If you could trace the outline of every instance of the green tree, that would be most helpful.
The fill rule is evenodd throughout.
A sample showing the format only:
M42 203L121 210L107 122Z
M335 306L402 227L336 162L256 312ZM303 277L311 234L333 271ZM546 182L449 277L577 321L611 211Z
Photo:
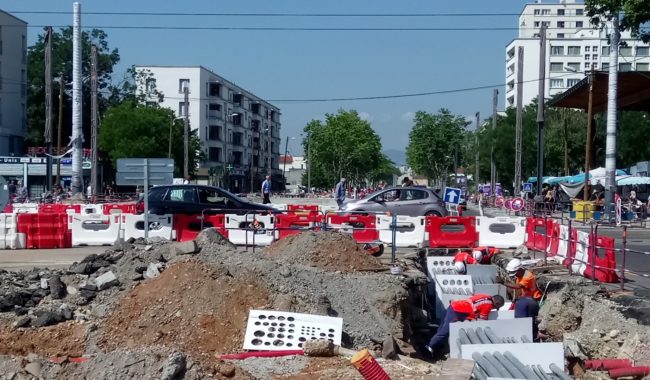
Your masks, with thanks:
M645 26L650 20L650 0L585 0L586 10L589 17L591 17L592 24L600 26L605 24L605 22L612 19L613 15L619 14L620 18L620 31L629 30L634 38L640 38L645 42L650 41L650 31Z
M92 44L97 48L99 106L100 116L107 107L107 101L103 94L110 86L113 68L119 61L120 57L117 49L110 50L107 39L107 35L104 31L97 29L82 32L82 63L83 93L83 130L84 136L90 136L91 103L90 98L90 54ZM27 87L28 101L27 114L28 122L27 144L38 145L43 143L43 139L45 120L45 94L44 77L45 65L44 61L45 41L45 34L41 34L34 45L29 47L27 57ZM52 101L55 116L58 109L59 100L57 95L59 91L58 79L62 73L67 82L72 81L72 26L53 32L52 39L52 74L55 79L52 89L54 95ZM65 98L62 136L71 136L71 93L65 92ZM91 138L87 138L85 144L89 146ZM67 140L62 142L67 145Z
M141 158L155 158L168 157L170 144L170 128L171 130L171 155L175 163L175 176L182 176L184 150L183 123L175 118L172 110L155 107L148 107L144 105L128 101L107 110L103 121L99 138L99 147L107 153L114 167L118 158L136 157ZM190 162L189 166L191 175L195 174L197 163L204 157L201 148L201 142L195 130L191 133L189 156Z
M466 128L470 123L462 116L451 114L449 110L443 108L439 110L437 114L432 114L419 110L414 117L414 125L409 135L409 144L407 148L407 162L416 173L435 180L443 180L447 173L450 173L453 167L454 159L462 149L465 140Z
M369 122L361 119L355 110L339 110L337 114L327 114L324 123L318 120L313 120L306 125L304 130L311 138L303 140L304 151L312 155L306 158L311 162L312 187L331 188L341 177L345 177L352 184L360 184L366 179L368 174L379 167L381 163L381 143L379 137L372 128ZM311 142L311 149L308 147Z
M378 183L379 181L383 181L390 184L393 180L393 176L399 176L400 172L398 168L395 165L385 154L381 153L378 159L377 167L369 171L367 175L367 179L374 183Z
M157 89L155 78L149 69L139 69L132 65L127 71L125 78L122 82L109 88L109 95L107 100L110 106L115 106L127 101L145 104L150 106L154 103L160 104L164 99L164 94ZM138 91L139 88L146 91Z

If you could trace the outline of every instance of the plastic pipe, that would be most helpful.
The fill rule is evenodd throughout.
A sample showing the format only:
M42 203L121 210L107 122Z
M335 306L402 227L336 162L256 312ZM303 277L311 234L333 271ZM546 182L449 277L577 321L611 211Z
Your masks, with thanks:
M552 377L552 375L547 374L543 367L541 365L537 365L538 370L545 378L546 379L551 379Z
M556 365L557 364L551 364L549 367L552 373L558 377L563 380L572 380L572 378L564 372L564 370Z
M501 378L508 378L510 375L508 370L490 353L487 352L483 354L483 357L487 360L496 368L499 373Z
M495 344L499 344L503 342L503 340L502 339L497 337L494 333L490 327L486 327L485 330L484 330L487 336L491 343Z
M485 373L490 377L501 377L499 371L488 361L479 353L475 351L472 355L473 360L480 365L480 366Z
M466 330L464 328L460 328L458 332L458 335L460 343L459 346L462 344L471 344L471 343L467 334Z
M500 352L495 352L494 354L494 358L507 370L514 379L523 379L526 377L525 376L522 372L518 370L516 366L512 365Z
M540 380L545 380L545 376L541 375L537 369L536 366L532 365L534 366L527 366L528 369L534 374L534 378Z
M487 380L488 376L482 368L477 364L475 364L473 372L474 377L478 380Z
M474 329L468 328L466 331L471 344L481 344L481 343Z
M482 344L490 344L490 342L483 328L480 327L475 330L478 337Z
M586 369L603 370L607 370L619 368L624 368L632 366L632 362L628 359L598 359L596 360L586 360L584 363Z
M247 358L254 357L276 357L298 355L304 355L304 350L282 350L280 351L256 351L234 354L229 354L217 356L218 359L225 360L243 360Z
M515 366L516 366L518 370L524 374L526 379L528 379L534 377L534 374L513 355L508 351L507 351L503 353L504 357L509 361Z
M650 374L650 366L639 366L637 367L629 367L612 369L608 371L610 377L615 379L621 377L642 376L646 376Z
M532 342L526 335L522 335L521 339L522 343L532 343Z

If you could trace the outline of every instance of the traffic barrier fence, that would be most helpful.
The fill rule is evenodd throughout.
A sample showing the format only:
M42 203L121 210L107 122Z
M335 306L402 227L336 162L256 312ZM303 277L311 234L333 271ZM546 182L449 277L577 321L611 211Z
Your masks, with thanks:
M476 228L478 236L478 245L482 246L500 248L516 248L524 244L526 237L526 218L520 217L498 217L494 218L484 217L476 217Z
M476 217L453 217L455 216L444 217L426 216L425 240L427 240L429 247L436 248L449 248L454 247L469 248L478 246L479 236L476 229Z

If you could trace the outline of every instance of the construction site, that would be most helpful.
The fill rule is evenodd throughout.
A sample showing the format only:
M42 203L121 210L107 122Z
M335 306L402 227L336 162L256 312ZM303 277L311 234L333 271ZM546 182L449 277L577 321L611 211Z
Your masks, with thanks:
M387 254L377 258L365 252L350 235L334 231L306 231L274 242L266 248L253 250L235 246L214 229L206 229L191 241L171 242L161 238L129 239L61 270L0 271L0 375L2 379L117 379L140 378L182 379L370 379L387 377L372 377L350 362L354 355L366 348L389 379L458 379L483 378L474 361L454 357L453 329L449 341L450 353L434 360L421 349L435 331L434 317L436 306L429 291L431 271L426 262L433 255L445 255L449 250L420 250L399 256L393 264ZM595 359L624 359L634 366L650 366L649 310L641 300L648 294L616 293L581 276L572 276L554 266L538 262L529 269L536 273L545 295L540 314L540 330L546 334L545 343L525 343L527 339L505 338L499 343L523 344L528 356L545 355L525 344L560 343L563 377L546 368L546 374L528 365L536 378L557 378L606 379L611 377ZM523 248L503 251L492 259L500 277L508 259L515 256L524 260L533 257ZM311 325L293 326L293 316L312 315ZM246 355L270 349L263 346L275 347L280 356ZM341 324L319 334L330 323L321 316L339 320ZM255 314L260 327L255 331L247 331ZM511 378L523 378L504 365ZM520 360L523 352L512 352Z

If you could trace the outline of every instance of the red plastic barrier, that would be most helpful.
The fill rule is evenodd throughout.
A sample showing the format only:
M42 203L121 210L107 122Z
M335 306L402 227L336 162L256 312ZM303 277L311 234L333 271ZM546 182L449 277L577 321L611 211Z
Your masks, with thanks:
M221 214L211 215L205 215L203 220L200 214L187 215L185 214L173 214L173 228L176 233L176 240L180 242L194 240L202 229L216 227L220 233L226 237L228 236L225 226L225 215Z
M294 205L291 204L287 205L287 211L292 212L310 212L308 213L316 212L316 214L319 210L319 206L317 205Z
M563 261L563 265L568 268L570 267L573 262L575 258L577 246L577 231L575 228L571 228L569 232L569 238L567 250L567 254L565 260ZM558 246L559 244L559 237L558 239Z
M527 248L545 252L547 247L548 242L547 231L551 231L555 222L553 219L549 219L529 217L527 218L526 233L526 240L525 244ZM544 231L539 231L540 227Z
M627 359L598 359L596 360L586 360L584 363L586 369L603 370L607 370L619 368L624 368L632 366L631 360Z
M557 222L553 222L547 229L548 239L548 244L546 252L550 256L556 256L558 252L559 244L560 226Z
M108 215L113 213L136 214L136 203L108 203L103 205L103 214Z
M39 214L43 213L52 214L66 214L70 210L77 214L81 212L81 204L39 204L38 209Z
M592 278L598 281L608 283L614 283L619 281L618 277L616 273L615 239L610 237L600 236L593 240L593 235L591 237L592 246L594 243L598 248L599 255L595 255L594 252L595 247L591 246L589 249L589 262L583 276L590 279ZM601 256L603 249L605 254ZM595 268L592 267L595 263Z
M428 216L424 218L426 219L425 233L428 233L428 239L429 247L440 248L470 248L478 246L478 233L476 229L476 221L475 217L446 217ZM458 227L453 226L462 226L462 229Z
M376 219L375 215L345 215L331 214L327 216L327 223L331 225L344 225L353 227L352 235L355 241L359 243L369 243L377 241L379 238L379 232L376 227Z
M44 213L40 214L18 214L17 218L17 232L26 234L26 248L31 249L35 248L39 249L68 248L72 246L72 241L71 233L68 229L67 219L68 215L64 213Z
M224 237L228 237L228 232L225 226L225 214L217 214L213 215L206 215L204 221L204 228L216 228Z
M278 230L278 238L281 239L289 236L294 235L306 230L318 230L317 225L322 222L322 216L317 214L310 213L306 214L278 214L276 217L276 227Z

